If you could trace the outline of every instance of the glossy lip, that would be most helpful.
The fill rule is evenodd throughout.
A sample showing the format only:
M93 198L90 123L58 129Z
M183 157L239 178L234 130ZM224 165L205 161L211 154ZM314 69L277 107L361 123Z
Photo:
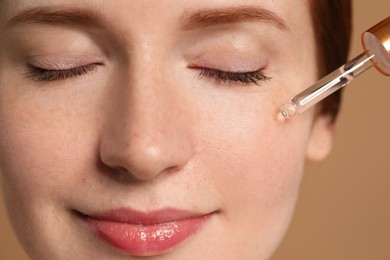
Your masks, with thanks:
M112 246L134 256L152 256L162 254L179 245L192 236L199 232L215 212L204 214L195 213L174 209L169 209L147 212L142 212L125 209L116 209L108 212L89 215L84 217L90 228L102 239Z

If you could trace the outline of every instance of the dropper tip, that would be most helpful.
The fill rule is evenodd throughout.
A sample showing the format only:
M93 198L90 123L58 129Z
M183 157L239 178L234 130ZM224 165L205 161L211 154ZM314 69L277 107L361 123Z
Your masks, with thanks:
M277 116L278 121L282 123L286 121L287 117L287 115L285 111L283 110L279 112Z
M288 119L292 117L296 114L297 110L296 107L297 107L295 103L293 101L289 101L289 102L285 104L281 107L280 111L277 116L278 121L282 123L286 121Z

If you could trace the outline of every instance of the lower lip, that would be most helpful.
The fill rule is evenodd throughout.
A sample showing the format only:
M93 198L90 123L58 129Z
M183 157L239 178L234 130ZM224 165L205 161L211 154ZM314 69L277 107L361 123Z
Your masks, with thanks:
M200 231L209 219L211 215L209 214L197 218L193 218L163 223L146 225L141 225L110 221L95 219L88 219L87 222L97 233L100 237L114 247L134 256L150 256L162 254L179 245L187 239Z

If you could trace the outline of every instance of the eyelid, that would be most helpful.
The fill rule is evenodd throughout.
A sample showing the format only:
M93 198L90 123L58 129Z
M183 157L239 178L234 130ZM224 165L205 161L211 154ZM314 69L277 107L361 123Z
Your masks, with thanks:
M48 70L65 70L84 66L95 63L98 64L102 64L103 60L101 56L93 54L77 53L69 53L65 54L57 53L58 54L40 55L35 55L28 58L28 63L32 66Z

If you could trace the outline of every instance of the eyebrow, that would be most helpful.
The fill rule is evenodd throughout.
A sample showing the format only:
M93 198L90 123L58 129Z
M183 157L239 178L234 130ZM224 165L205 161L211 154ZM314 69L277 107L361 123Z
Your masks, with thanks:
M181 24L180 28L183 30L190 30L224 24L259 21L268 23L281 30L288 30L288 27L283 19L275 13L262 7L254 6L239 6L235 7L230 7L200 10L192 12L186 10L180 20ZM84 25L104 27L103 20L98 14L98 13L91 10L83 9L68 9L44 7L36 7L24 11L11 18L6 24L7 27L13 27L22 24L46 24L50 25L67 24L80 24Z
M13 27L22 24L46 24L50 25L67 24L78 24L94 26L103 26L103 21L101 17L95 12L90 10L78 9L60 9L62 8L55 9L47 7L37 7L35 8L29 9L18 14L9 20L6 24L7 27Z
M193 13L185 12L182 18L182 30L189 30L224 24L247 22L259 21L267 23L281 30L289 30L288 26L287 26L285 21L279 16L275 13L269 10L262 7L254 6L240 6L236 7L229 7L213 9L209 9L197 11Z

